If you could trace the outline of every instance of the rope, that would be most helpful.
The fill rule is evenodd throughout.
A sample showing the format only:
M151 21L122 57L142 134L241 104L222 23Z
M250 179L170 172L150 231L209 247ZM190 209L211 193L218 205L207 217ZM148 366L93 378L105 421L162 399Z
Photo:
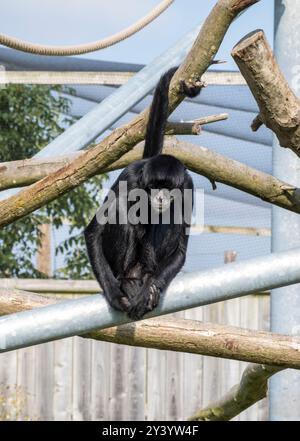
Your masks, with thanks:
M57 56L64 56L77 55L95 51L106 48L126 39L138 32L150 23L160 15L172 4L174 0L164 0L145 16L129 27L111 36L97 41L79 45L60 46L42 45L33 43L15 38L4 34L0 34L0 44L4 45L11 48L25 52L42 55Z

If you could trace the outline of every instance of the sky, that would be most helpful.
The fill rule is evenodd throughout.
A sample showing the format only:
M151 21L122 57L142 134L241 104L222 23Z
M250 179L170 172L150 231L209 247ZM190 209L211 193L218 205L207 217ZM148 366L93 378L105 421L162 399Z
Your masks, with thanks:
M1 32L37 43L58 45L87 43L111 35L130 25L150 11L154 7L159 4L160 0L23 0L1 0L0 28ZM217 0L175 0L173 4L157 19L143 30L134 36L110 48L82 56L89 58L146 64L172 45L187 32L203 21ZM274 4L273 0L262 0L259 4L253 6L233 23L222 45L218 58L227 61L226 69L237 70L236 66L230 55L231 49L243 36L257 28L263 28L271 44L273 43L273 14Z

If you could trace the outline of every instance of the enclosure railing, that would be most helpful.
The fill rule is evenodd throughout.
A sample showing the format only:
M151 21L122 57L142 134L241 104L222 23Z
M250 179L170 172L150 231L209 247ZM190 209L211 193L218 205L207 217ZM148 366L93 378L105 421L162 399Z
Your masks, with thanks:
M208 271L191 273L178 278L170 285L157 309L151 312L147 317L157 316L247 295L262 290L285 286L300 282L300 249L280 253L276 253L247 261L243 263L233 263ZM53 340L80 334L97 329L101 329L126 323L130 321L126 314L113 310L102 295L97 296L93 295L81 299L62 302L58 304L24 312L9 315L0 319L0 353Z

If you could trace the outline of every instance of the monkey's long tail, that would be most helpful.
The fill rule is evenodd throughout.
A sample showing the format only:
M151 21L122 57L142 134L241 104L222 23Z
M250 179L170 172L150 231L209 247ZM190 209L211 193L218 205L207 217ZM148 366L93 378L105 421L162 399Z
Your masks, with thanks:
M143 156L144 159L158 155L162 152L163 146L164 136L168 115L168 108L169 102L168 95L170 82L178 67L173 67L162 76L156 88L150 110L149 118L147 126L144 151Z

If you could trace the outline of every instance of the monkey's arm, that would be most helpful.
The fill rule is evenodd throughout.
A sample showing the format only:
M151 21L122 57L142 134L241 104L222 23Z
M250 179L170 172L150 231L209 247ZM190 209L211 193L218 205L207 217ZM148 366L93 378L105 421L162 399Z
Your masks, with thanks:
M87 227L84 232L87 250L89 258L93 271L98 282L102 288L107 299L111 306L119 310L124 311L128 310L129 303L127 298L120 288L120 284L113 274L110 266L103 252L103 246L102 237L104 230L104 225L99 224L95 216Z
M170 283L179 272L183 266L185 262L187 249L188 237L185 233L184 227L179 238L179 242L176 251L168 258L166 262L159 266L153 276L151 277L150 284L156 286L160 291L164 291Z

